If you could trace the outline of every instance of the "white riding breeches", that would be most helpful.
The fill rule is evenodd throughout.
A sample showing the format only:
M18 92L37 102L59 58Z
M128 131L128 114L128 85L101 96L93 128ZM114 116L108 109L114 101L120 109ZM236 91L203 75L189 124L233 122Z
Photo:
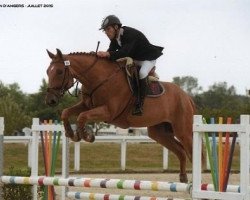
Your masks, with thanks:
M134 61L137 65L141 66L141 70L140 68L139 75L140 79L142 79L146 78L151 70L155 65L156 64L156 60L147 61L149 60L142 61L138 61L134 60Z

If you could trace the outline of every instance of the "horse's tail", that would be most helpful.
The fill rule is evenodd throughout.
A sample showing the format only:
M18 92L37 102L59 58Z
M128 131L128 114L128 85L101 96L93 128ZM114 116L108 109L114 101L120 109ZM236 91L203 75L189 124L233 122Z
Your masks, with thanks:
M202 166L205 166L206 160L205 159L205 155L204 151L205 151L203 142L202 141L202 145L201 156ZM196 107L193 99L191 98L193 97L189 97L190 102L193 110L193 115L196 114ZM193 154L192 157L193 159Z
M189 96L189 98L193 111L193 116L196 112L196 107L194 102L191 96Z
M193 109L193 115L196 114L196 107L194 102L192 98L190 96L190 102ZM204 145L202 140L202 165L205 166L205 160L204 149Z

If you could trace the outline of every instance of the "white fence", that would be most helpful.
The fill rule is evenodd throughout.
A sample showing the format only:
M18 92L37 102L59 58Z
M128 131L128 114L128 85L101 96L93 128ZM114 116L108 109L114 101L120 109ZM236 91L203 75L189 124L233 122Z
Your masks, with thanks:
M155 141L151 139L147 136L129 136L113 135L111 136L96 136L96 138L95 142L109 143L111 142L120 144L121 151L120 158L120 166L122 171L126 170L126 166L127 154L126 156L127 148L127 144L130 143L155 143ZM32 152L32 136L4 136L4 143L22 143L28 145L28 166L31 167L32 155L31 150ZM83 141L74 143L74 171L79 171L81 166L80 163L80 155L81 151L80 146L86 142ZM167 149L163 147L163 158L162 162L163 170L167 170L168 168L168 149ZM39 120L38 118L34 118L34 120Z
M127 150L127 144L130 143L155 143L155 141L151 139L147 136L131 136L117 135L113 135L111 136L96 136L96 138L95 142L110 143L108 142L118 143L121 145L120 166L121 170L126 170L126 162L127 158L126 154ZM26 145L28 145L28 166L31 167L31 162L32 158L31 149L32 136L4 136L4 143L22 143ZM74 142L74 171L76 172L80 170L81 165L80 161L80 157L81 151L80 146L86 142L82 141L80 142ZM168 158L169 154L167 149L163 147L163 155L162 164L163 170L167 170L169 166ZM206 156L206 169L210 170L210 165L208 160L208 156ZM240 146L239 140L237 137L236 141ZM4 128L0 126L0 132ZM212 138L210 138L210 143L212 140Z
M142 136L133 136L117 135L113 135L111 136L96 136L96 142L108 143L111 142L118 143L121 145L120 166L121 170L126 170L126 162L127 158L126 154L127 150L127 144L130 143L155 143L155 141L146 136L140 135ZM32 158L31 149L32 136L4 136L4 143L22 143L26 145L28 145L28 166L31 167L31 162ZM75 172L79 171L81 166L80 161L80 157L81 151L80 146L86 142L82 141L74 143L74 170ZM167 149L163 147L163 157L162 164L163 170L167 170L169 166L168 158L169 154L168 153L168 149ZM210 171L210 165L208 160L208 156L206 156L206 169ZM240 145L239 139L237 137L236 142ZM4 129L3 128L0 123L0 131ZM210 141L211 143L212 139L210 136ZM139 131L142 129L138 129ZM118 131L119 132L120 128Z

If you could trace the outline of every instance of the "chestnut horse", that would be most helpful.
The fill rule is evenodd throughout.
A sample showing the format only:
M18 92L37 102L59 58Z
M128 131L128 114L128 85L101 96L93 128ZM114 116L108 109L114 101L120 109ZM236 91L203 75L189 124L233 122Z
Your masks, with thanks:
M104 58L98 58L95 54L85 53L72 53L64 56L58 48L56 55L48 51L49 56L52 60L47 70L48 80L48 87L45 100L48 105L52 106L56 105L65 92L74 85L74 79L78 80L84 87L81 101L72 107L63 110L61 117L65 127L65 135L75 141L83 139L89 142L94 142L94 134L85 128L86 122L93 122L104 121L108 123L122 128L135 127L147 127L148 132L148 136L174 153L178 158L180 162L180 182L187 182L186 166L187 158L192 162L192 128L194 109L194 104L190 97L178 86L172 83L161 82L165 89L165 93L157 98L145 97L144 112L142 116L133 116L131 113L135 98L132 94L127 81L125 71L121 63L111 61ZM77 116L77 129L75 134L72 130L68 119L73 115Z

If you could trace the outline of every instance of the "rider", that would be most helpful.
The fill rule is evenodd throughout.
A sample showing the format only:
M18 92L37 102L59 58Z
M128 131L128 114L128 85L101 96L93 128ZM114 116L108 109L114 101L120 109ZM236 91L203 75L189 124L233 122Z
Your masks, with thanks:
M156 46L151 44L142 32L131 27L123 26L118 17L114 15L109 15L103 19L100 30L103 30L111 42L107 51L100 51L96 53L100 57L105 57L110 59L114 61L120 58L126 57L130 57L134 59L135 63L141 66L139 73L139 88L140 88L135 107L133 111L133 115L142 115L143 102L147 92L147 78L148 74L155 65L156 63L156 59L162 55L163 47Z

